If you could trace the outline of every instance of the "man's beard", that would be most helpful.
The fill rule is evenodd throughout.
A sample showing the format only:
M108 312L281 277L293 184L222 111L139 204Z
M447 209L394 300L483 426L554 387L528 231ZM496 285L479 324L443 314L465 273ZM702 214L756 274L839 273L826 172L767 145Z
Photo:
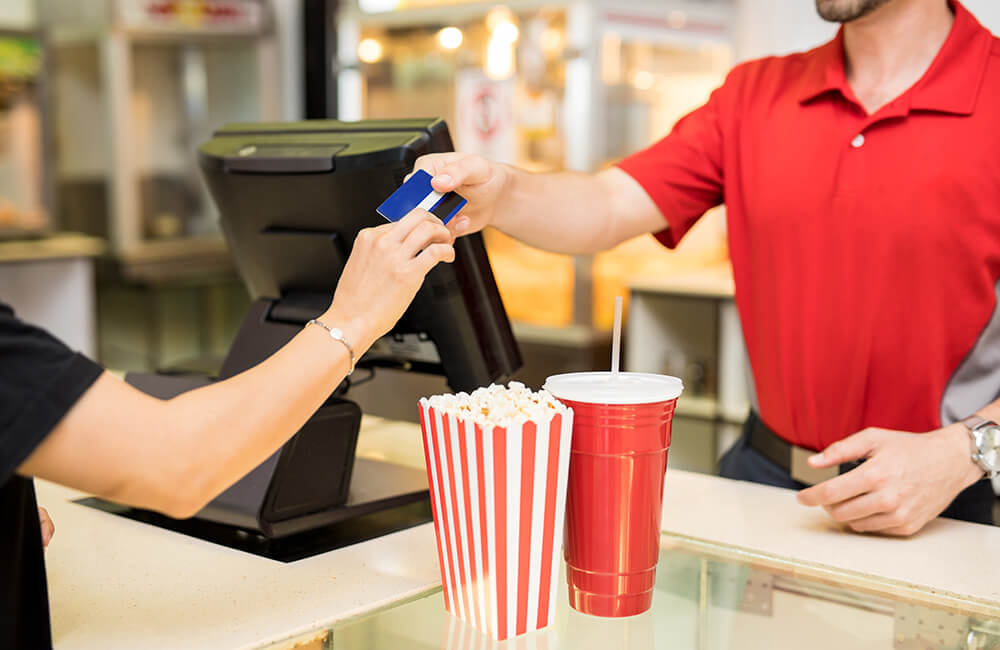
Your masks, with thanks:
M853 21L866 15L885 4L890 0L816 0L816 5L819 15L826 21L842 23Z

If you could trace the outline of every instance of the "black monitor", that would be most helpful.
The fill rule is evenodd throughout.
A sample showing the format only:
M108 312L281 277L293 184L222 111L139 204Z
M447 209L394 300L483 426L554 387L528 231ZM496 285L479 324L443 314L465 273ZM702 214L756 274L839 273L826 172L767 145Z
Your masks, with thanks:
M359 229L386 223L375 208L400 185L420 155L453 150L446 123L439 119L347 121L310 121L291 123L232 124L220 129L198 152L202 172L220 213L221 223L233 258L254 300L267 302L266 321L300 326L326 309ZM520 368L521 360L480 234L458 239L454 264L441 264L430 272L411 306L389 335L376 343L361 364L391 366L444 375L453 391L468 390L507 378ZM223 378L241 371L273 352L273 345L257 346L255 355L230 357L221 371Z
M228 125L199 149L199 165L219 213L232 256L254 300L219 374L221 379L232 376L266 359L327 308L358 231L384 223L375 208L400 185L420 155L453 149L447 127L440 119L355 122L322 121ZM356 404L343 398L343 385L280 450L219 496L192 520L181 522L143 511L129 511L129 516L253 552L290 559L382 534L431 519L425 472L354 455L362 413ZM456 262L435 267L398 324L360 360L359 366L389 366L444 375L453 390L468 390L507 378L520 368L521 358L494 279L482 238L478 233L456 241ZM166 399L208 381L153 375L133 375L126 379L147 392Z

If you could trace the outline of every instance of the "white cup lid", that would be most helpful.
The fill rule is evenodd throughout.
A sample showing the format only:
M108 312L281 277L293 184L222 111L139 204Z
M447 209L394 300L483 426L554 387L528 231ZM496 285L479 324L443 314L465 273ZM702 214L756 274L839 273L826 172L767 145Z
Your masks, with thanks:
M580 372L555 375L547 378L543 388L558 398L572 401L599 404L642 404L660 402L678 398L682 394L683 386L682 381L677 377L648 373L621 372L613 380L610 372Z

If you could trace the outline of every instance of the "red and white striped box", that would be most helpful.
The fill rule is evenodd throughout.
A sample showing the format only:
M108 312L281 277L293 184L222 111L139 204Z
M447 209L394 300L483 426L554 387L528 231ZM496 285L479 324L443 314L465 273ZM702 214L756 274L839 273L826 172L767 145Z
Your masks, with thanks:
M423 398L420 403L421 424L446 610L499 641L547 626L555 621L555 608L564 526L565 500L572 426L572 411L566 407L548 417L507 426L483 426L468 418L440 411Z

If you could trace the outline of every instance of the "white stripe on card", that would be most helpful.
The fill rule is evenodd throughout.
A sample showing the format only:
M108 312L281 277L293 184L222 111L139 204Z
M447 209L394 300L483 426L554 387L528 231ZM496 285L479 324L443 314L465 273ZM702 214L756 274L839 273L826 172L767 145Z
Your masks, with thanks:
M441 201L445 194L432 190L418 205L417 207L425 210L430 211Z
M498 578L496 574L496 524L495 520L496 512L493 444L494 432L492 428L487 431L483 430L484 472L484 481L486 488L486 500L487 552L489 571L488 594L489 600L490 626L489 631L496 639L498 635L498 598L497 600Z
M516 629L518 602L519 535L520 531L521 463L521 443L523 435L523 425L521 431L512 432L508 429L507 442L507 553L507 601L506 605L507 617L507 634L510 638L516 635Z
M454 467L457 506L458 512L456 513L461 547L460 560L463 564L466 578L466 582L462 590L465 608L465 620L475 625L475 614L473 610L472 593L472 583L473 577L469 548L470 531L467 530L465 519L464 507L467 491L468 477L463 474L461 459L460 436L457 419L454 415L450 415L451 429L452 456Z
M550 434L550 425L536 426L534 461L534 478L531 523L529 581L526 630L530 631L538 628L538 609L542 584L540 573L544 546L544 522L546 498L546 479L548 467L547 459Z
M447 460L444 429L441 415L437 413L438 423L438 450L441 458L442 476L443 499L445 503L445 514L444 521L449 543L448 554L452 584L451 598L455 612L460 618L465 618L462 599L459 568L457 558L457 550L458 538L455 525L455 515L452 511L452 502L451 498L452 480L451 472Z
M553 546L554 557L552 567L551 583L552 595L549 606L549 624L555 623L556 593L559 571L562 564L563 554L562 550L563 544L568 471L570 462L573 421L573 412L569 411L563 415L559 452L558 479L556 497L556 515L554 525L554 532L556 536Z

